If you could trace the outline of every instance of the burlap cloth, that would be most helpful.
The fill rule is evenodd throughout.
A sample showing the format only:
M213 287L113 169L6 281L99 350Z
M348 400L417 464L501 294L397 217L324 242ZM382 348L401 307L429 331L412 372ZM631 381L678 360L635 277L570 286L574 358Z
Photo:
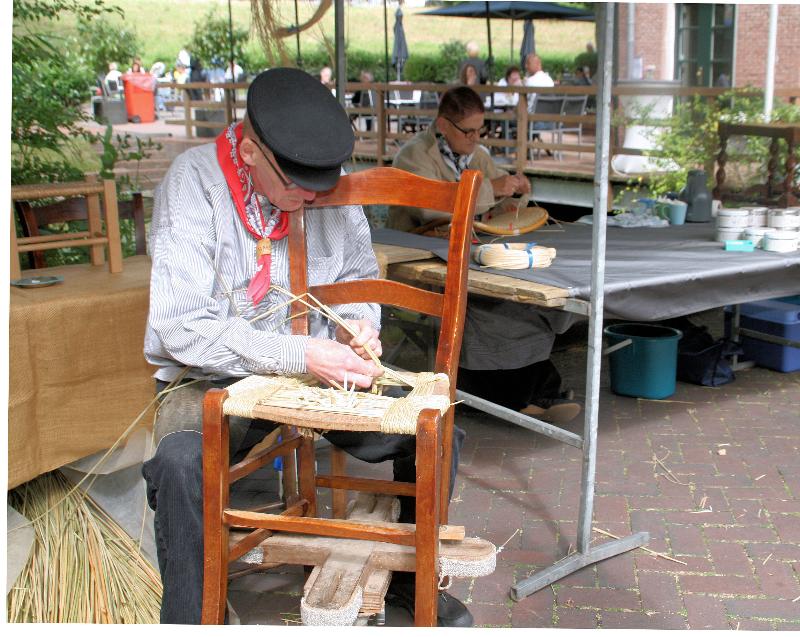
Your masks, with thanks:
M43 274L64 276L64 283L46 288L30 289L10 288L9 353L8 487L12 488L45 472L109 447L136 417L154 396L153 368L143 358L143 344L149 294L150 259L144 255L125 259L122 273L110 274L106 266L75 265L37 271ZM152 416L148 415L144 423L152 425ZM23 276L30 276L34 271L24 271Z

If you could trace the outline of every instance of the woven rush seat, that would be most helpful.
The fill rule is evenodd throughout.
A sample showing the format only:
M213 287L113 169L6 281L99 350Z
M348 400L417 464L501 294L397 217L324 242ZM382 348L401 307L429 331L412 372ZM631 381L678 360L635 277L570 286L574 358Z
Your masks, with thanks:
M224 415L263 419L296 427L344 431L377 431L385 433L415 434L420 412L424 409L437 409L442 416L450 407L450 390L448 377L443 374L404 374L405 381L414 388L406 397L392 397L361 391L345 391L330 387L324 388L311 375L293 376L250 376L228 387L228 397L223 404Z

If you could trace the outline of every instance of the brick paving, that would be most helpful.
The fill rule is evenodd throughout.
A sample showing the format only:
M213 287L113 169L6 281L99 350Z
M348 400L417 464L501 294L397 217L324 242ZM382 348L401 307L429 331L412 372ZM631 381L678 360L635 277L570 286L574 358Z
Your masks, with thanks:
M449 520L466 526L467 532L506 546L499 552L496 573L483 578L454 581L451 591L469 606L477 626L514 627L800 630L800 373L786 374L758 368L737 372L736 382L717 389L678 383L676 394L662 402L616 396L610 392L605 374L601 394L594 526L619 536L638 531L650 532L649 548L676 558L681 564L637 549L585 568L516 603L507 596L510 586L575 551L581 451L467 408L457 410L457 423L468 432ZM283 569L283 580L268 585L266 575L249 575L233 584L232 602L244 608L243 623L293 623L298 617L302 570ZM560 340L553 358L579 399L584 388L585 347L581 335L571 338ZM389 609L386 625L411 625L406 612ZM376 475L387 476L387 468L372 468ZM248 594L249 589L258 589L258 603ZM608 540L595 532L593 544ZM716 320L719 316L707 312L702 318ZM583 423L567 427L577 433Z

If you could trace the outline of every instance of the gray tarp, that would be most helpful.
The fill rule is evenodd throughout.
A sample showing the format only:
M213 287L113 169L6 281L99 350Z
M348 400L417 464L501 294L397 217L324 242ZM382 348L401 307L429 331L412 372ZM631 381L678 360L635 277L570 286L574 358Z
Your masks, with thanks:
M757 250L751 253L727 252L714 239L715 230L712 223L656 228L608 228L605 279L605 310L607 315L628 320L662 320L727 305L800 293L800 252L774 253ZM557 256L549 268L538 270L502 270L481 268L472 262L472 268L568 289L573 297L589 300L591 249L591 226L580 224L565 224L563 232L545 229L517 237L502 237L495 240L506 242L534 242L557 249ZM447 259L446 240L418 236L386 229L373 230L373 242L429 249L441 258Z

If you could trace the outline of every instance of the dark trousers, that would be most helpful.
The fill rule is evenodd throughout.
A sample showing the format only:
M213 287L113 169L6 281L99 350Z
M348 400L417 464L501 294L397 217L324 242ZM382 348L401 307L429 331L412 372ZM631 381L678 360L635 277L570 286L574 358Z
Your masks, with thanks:
M202 442L202 434L197 431L179 431L165 436L159 444L154 456L143 465L142 472L147 484L148 503L155 512L154 521L157 552L163 587L161 623L198 624L201 618L203 578ZM372 432L330 432L324 436L334 444L360 460L372 463L393 460L394 480L415 483L415 437L408 435L391 435ZM236 449L231 449L232 461L241 457L272 428L260 422L251 428ZM460 451L466 433L456 426L453 433L452 465L450 475L450 495L453 489ZM402 497L400 522L414 522L414 498Z
M518 411L532 403L536 405L538 400L559 398L561 379L560 375L551 361L547 359L521 368L506 370L497 369L489 370L472 370L459 367L457 386L460 390L513 410Z

